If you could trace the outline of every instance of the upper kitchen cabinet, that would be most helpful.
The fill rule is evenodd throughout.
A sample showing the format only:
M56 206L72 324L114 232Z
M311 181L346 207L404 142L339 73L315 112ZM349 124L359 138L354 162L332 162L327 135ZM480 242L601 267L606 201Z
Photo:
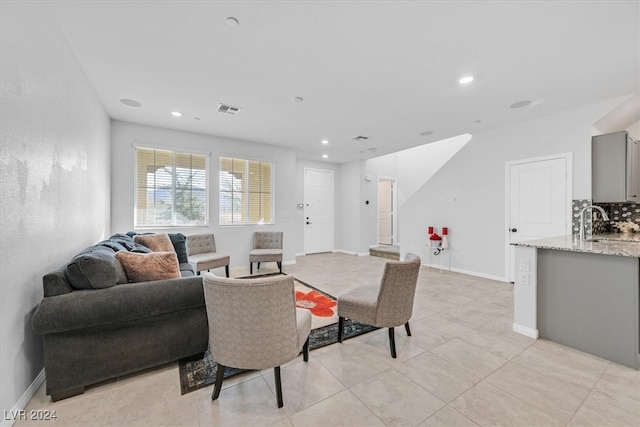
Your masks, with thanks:
M611 133L592 137L592 197L594 202L636 202L640 200L640 145L625 131Z

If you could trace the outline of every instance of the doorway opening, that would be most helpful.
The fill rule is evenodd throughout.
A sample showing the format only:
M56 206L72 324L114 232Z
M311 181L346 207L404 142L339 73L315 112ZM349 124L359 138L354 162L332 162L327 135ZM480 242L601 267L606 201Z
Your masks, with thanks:
M396 182L395 178L387 177L378 177L378 184L377 224L378 231L377 236L377 246L370 249L370 255L379 256L392 259L399 259L399 249L397 235L397 199Z

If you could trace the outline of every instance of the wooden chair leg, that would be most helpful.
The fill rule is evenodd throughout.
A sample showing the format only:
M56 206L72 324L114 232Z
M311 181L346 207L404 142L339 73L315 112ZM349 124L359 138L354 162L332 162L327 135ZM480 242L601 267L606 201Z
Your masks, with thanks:
M229 275L229 265L226 265L225 268L226 276L227 278L231 277Z
M392 358L396 358L395 338L394 332L394 328L390 326L389 331L389 337L390 347Z
M274 371L277 402L278 408L282 408L283 406L282 390L281 379L280 366L278 366L274 368Z
M282 274L282 262L278 261L280 262L277 262L278 267L281 274Z
M308 362L309 358L309 337L308 337L303 347L303 360L306 362Z
M212 396L212 400L216 400L219 396L224 377L225 368L226 367L218 363L216 373L216 379L214 389Z
M409 323L408 320L405 324L405 328L407 335L407 336L411 336L410 325L409 327Z
M344 325L344 317L339 317L338 328L338 342L342 344L343 338L344 331L343 333Z

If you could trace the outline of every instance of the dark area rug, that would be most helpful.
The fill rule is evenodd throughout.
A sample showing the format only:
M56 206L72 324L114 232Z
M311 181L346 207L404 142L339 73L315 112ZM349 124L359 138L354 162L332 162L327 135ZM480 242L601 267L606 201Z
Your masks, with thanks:
M202 357L198 355L179 360L179 372L181 388L181 394L185 394L199 389L214 384L216 378L217 364L211 357L209 350L207 350ZM309 348L312 350L337 342L338 332L338 325L337 322L312 330L309 337ZM378 328L345 319L344 339L349 339L377 329ZM227 368L224 374L225 379L245 371L241 369ZM327 296L335 300L335 298L328 294L318 290ZM312 286L305 284L303 285L313 288Z

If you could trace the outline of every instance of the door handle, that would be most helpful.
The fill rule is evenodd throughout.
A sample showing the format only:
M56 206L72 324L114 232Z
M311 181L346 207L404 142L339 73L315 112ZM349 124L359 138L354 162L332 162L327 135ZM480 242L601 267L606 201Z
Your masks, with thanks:
M517 232L517 228L512 228L508 231L514 232Z
M305 223L308 225L312 224L308 221Z

